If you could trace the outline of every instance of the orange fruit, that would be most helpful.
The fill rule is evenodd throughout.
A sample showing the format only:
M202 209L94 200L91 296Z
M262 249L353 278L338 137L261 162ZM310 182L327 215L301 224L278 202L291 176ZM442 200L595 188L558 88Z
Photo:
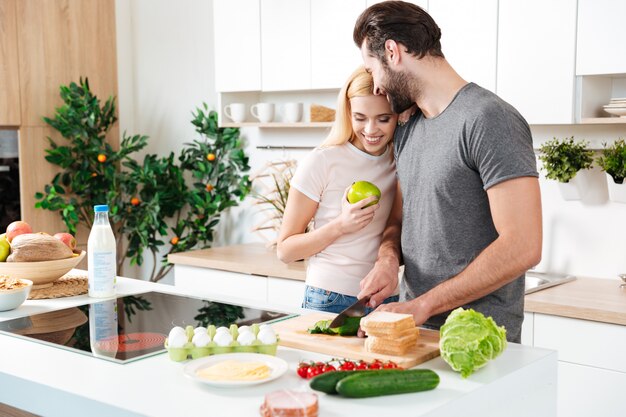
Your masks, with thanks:
M214 161L216 158L215 154L211 153L207 154L207 157L206 157L208 161Z
M91 174L92 177L96 177L98 174L94 172L94 173Z
M133 206L137 206L141 203L140 202L139 198L135 197L133 197L134 198L131 198L130 202Z
M99 154L97 158L97 159L100 163L104 163L107 159L106 155L102 154Z
M215 187L211 184L206 184L206 191L211 192L214 188Z
M354 182L348 191L347 196L347 200L351 203L349 204L354 204L362 200L371 196L377 196L376 200L368 204L366 207L377 204L381 196L381 192L379 188L375 185L369 182L365 181L358 181Z
M173 237L170 241L170 242L172 245L176 245L179 241L179 238L175 236L176 237Z

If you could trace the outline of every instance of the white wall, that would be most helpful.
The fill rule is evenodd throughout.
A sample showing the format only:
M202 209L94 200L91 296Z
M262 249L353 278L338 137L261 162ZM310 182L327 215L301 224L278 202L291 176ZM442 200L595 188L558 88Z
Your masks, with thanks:
M213 108L217 100L213 82L214 74L212 46L212 1L200 0L181 0L174 2L167 0L118 0L118 54L120 121L123 132L147 134L151 137L148 153L166 153L179 149L182 143L193 138L194 134L190 112L204 100ZM595 185L594 192L583 201L564 201L560 196L554 182L541 179L544 215L544 244L543 259L537 270L610 278L626 271L626 204L608 203L606 187L602 174L596 168L592 177ZM288 158L301 158L306 151L275 151L256 149L258 145L313 146L324 138L324 129L267 129L245 128L241 132L247 143L253 173L262 168L267 161ZM620 137L626 138L626 125L570 125L566 126L532 126L536 146L554 136L562 138L568 136L592 141L592 147L601 148L603 142L609 142ZM249 230L262 218L248 201L221 221L216 246L264 240ZM152 265L147 265L134 275L145 277ZM128 274L133 276L133 271L127 268Z

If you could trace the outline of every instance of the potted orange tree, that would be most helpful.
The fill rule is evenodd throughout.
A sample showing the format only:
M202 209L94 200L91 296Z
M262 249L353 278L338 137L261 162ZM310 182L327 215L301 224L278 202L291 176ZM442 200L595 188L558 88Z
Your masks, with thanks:
M150 281L160 281L173 267L167 261L168 254L212 245L214 231L222 214L231 207L235 206L249 193L250 187L248 160L237 128L218 128L217 113L208 109L206 104L194 111L192 122L200 138L185 144L177 158L173 153L163 156L148 154L140 161L135 158L136 153L146 147L148 138L142 135L128 136L124 133L118 150L105 141L106 134L117 120L115 100L112 96L104 104L90 91L88 79L60 87L63 104L52 118L44 117L44 121L58 131L64 141L59 143L51 138L46 160L59 167L60 171L41 192L36 193L36 207L58 212L70 233L75 234L79 224L91 229L93 204L109 204L111 211L111 218L118 249L118 275L128 258L131 264L143 265L146 250L152 256L153 264Z

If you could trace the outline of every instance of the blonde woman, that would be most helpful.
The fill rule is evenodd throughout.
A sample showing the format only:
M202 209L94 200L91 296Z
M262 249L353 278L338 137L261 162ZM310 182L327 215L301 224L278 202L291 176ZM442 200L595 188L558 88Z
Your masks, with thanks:
M335 122L327 138L300 163L291 183L290 191L277 244L278 257L286 263L309 257L303 307L328 312L339 312L356 301L356 296L360 290L360 282L373 267L396 193L395 163L391 143L398 119L385 96L375 95L372 77L361 67L353 73L339 93ZM376 197L370 197L355 204L347 203L346 192L354 181L368 181L380 188L382 196L378 204L367 207ZM314 231L305 233L306 228L312 218ZM398 296L391 296L385 302L397 301Z

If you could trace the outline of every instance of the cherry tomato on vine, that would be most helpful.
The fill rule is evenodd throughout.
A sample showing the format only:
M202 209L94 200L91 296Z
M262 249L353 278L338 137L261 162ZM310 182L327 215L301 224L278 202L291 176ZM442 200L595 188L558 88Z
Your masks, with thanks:
M307 374L309 367L309 365L307 364L300 364L298 368L297 369L297 374L302 378L307 378Z
M334 367L334 366L330 364L325 364L322 369L322 373L330 372L338 370Z
M362 361L360 361L356 366L355 370L356 369L363 370L365 369L368 369L368 364L366 362Z
M383 365L384 370L385 369L394 369L398 368L398 366L395 362L391 361L388 362Z
M307 373L307 378L312 378L322 373L322 368L318 366L312 366L308 368Z
M374 362L369 364L367 369L380 369L384 366L379 362Z
M356 366L354 362L350 361L345 361L347 362L342 363L339 368L341 370L354 370Z

